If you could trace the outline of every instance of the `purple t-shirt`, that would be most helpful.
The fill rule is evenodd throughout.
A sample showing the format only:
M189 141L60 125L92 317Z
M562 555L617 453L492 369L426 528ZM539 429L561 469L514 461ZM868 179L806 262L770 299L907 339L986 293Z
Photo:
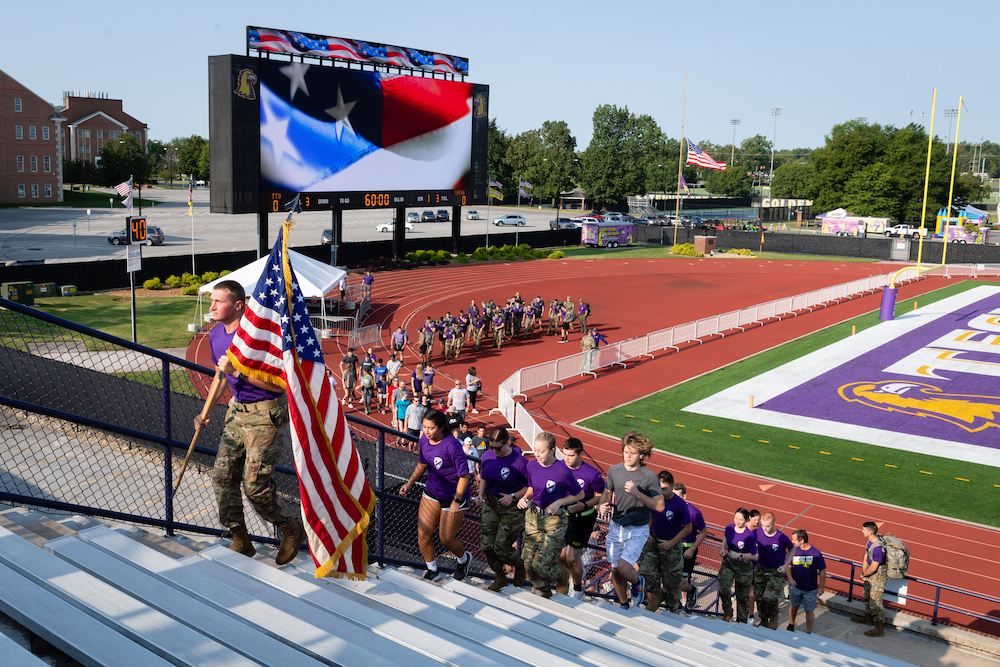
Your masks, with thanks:
M413 389L418 392L422 390L423 377L422 375L418 376L415 370L411 374L413 385Z
M544 467L534 458L527 463L525 475L529 486L533 489L533 502L539 508L545 508L557 500L579 493L577 481L563 461L558 460L548 467Z
M580 490L584 490L584 502L588 501L596 495L600 495L604 491L605 483L600 471L585 462L581 462L579 468L569 470L576 480L579 488L575 491L573 495Z
M768 536L762 527L757 527L754 532L758 545L759 559L757 563L759 567L770 569L777 569L783 565L788 552L794 548L790 539L780 531L776 531L773 536Z
M826 569L826 563L820 551L815 547L810 545L809 549L804 551L799 548L795 548L791 564L791 575L797 589L808 592L818 589L818 576L819 572Z
M690 533L683 539L683 544L689 545L693 545L699 533L707 527L702 514L698 508L691 503L687 503L692 529Z
M728 524L725 529L725 538L728 551L750 554L758 554L757 542L752 530L746 527L743 533L736 533L735 528L735 524Z
M366 285L372 285L374 280L374 277L366 274L363 278L363 284Z
M665 493L665 506L663 512L652 511L652 533L657 540L672 540L690 521L690 514L685 501L674 493Z
M502 494L512 494L527 486L526 470L528 461L524 458L520 448L513 446L510 454L500 459L492 449L488 449L482 456L481 471L482 482L486 484L486 495L498 497Z
M885 562L885 558L884 549L880 541L870 549L866 549L865 568L869 567L876 562L880 564Z
M250 403L277 398L282 395L256 386L245 380L240 380L231 375L225 375L237 402L242 403ZM231 333L226 333L224 324L220 323L210 330L209 337L213 366L218 363L219 358L225 355L230 346L235 335L235 330Z
M447 435L436 445L432 445L423 433L419 440L419 462L427 465L427 479L425 485L425 491L431 496L441 499L454 499L457 487L457 483L460 477L470 475L466 456L461 444L453 435ZM469 499L471 495L471 483L466 487L464 498Z
M423 371L423 382L428 385L433 385L436 372L434 368L425 368Z

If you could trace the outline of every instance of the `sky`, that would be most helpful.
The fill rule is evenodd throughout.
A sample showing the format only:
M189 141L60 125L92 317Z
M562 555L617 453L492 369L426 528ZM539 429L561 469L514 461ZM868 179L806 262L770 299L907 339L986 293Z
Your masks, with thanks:
M80 3L56 0L40 8L26 3L10 3L4 10L7 38L0 43L0 68L46 100L60 104L64 90L99 90L124 101L124 111L149 125L150 138L163 141L196 134L209 139L207 57L229 53L244 54L247 25L366 40L463 56L470 60L470 81L490 85L490 115L511 135L540 127L544 121L566 121L581 150L590 142L594 109L609 103L652 117L670 138L684 137L721 144L732 143L735 118L736 143L759 133L780 149L820 147L835 124L858 118L899 127L912 121L930 126L933 92L938 91L933 133L945 140L956 135L942 111L957 108L963 94L960 141L1000 140L1000 90L995 82L992 44L1000 17L1000 3L995 0L954 0L949 3L903 0L817 2L763 1L678 2L674 0L454 2L324 2L301 0L285 3L259 0L155 3L105 0L85 8Z

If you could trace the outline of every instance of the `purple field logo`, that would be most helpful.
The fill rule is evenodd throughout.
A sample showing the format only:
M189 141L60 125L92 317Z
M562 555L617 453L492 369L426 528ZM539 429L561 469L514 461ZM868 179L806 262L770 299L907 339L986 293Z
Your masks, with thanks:
M957 394L950 394L935 386L913 382L903 382L894 380L885 382L857 382L841 386L838 393L845 400L881 410L901 413L918 417L937 419L947 422L973 433L992 427L999 427L998 414L1000 410L1000 397Z

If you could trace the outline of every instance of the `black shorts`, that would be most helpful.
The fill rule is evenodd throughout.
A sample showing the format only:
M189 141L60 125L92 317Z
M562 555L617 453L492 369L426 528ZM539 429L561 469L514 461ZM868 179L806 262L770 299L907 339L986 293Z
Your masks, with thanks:
M596 509L592 508L585 514L579 514L569 513L567 529L565 535L565 544L576 549L581 549L587 546L590 541L593 530L596 523L597 515Z
M685 558L683 560L683 573L689 575L693 573L694 567L697 560L698 550L696 548L693 555L691 559ZM682 548L686 551L690 547L685 547Z
M440 504L442 511L449 511L454 498L455 497L439 498L435 497L424 491L421 498L426 498L437 502ZM465 498L460 505L459 511L469 510L469 499Z
M421 343L419 349L419 350L421 354L426 353L428 348L426 343Z
M394 351L401 351L404 349L405 343L399 343L393 342L393 347Z
M570 327L570 323L568 321L564 321L561 325L561 329L565 331L568 331Z

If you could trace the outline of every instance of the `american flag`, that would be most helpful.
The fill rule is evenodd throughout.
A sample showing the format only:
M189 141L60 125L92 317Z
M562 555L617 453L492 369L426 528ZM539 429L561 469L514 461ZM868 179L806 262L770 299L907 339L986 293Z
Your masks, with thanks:
M698 165L706 168L726 171L726 163L716 161L707 153L701 149L695 144L687 139L688 147L688 155L686 163Z
M310 549L316 568L316 577L335 576L364 580L367 568L367 549L365 533L375 506L375 499L338 401L326 376L321 344L310 322L304 299L290 264L287 252L287 237L292 223L285 221L253 294L249 295L247 306L227 354L237 368L245 374L287 388L294 459L299 480L303 519Z
M531 183L523 179L519 179L519 184L520 188L533 189L533 187Z
M489 186L495 188L502 188L503 186L500 182L495 179L491 178L489 180Z
M122 198L130 196L133 188L133 182L131 178L129 180L114 186L114 188Z

